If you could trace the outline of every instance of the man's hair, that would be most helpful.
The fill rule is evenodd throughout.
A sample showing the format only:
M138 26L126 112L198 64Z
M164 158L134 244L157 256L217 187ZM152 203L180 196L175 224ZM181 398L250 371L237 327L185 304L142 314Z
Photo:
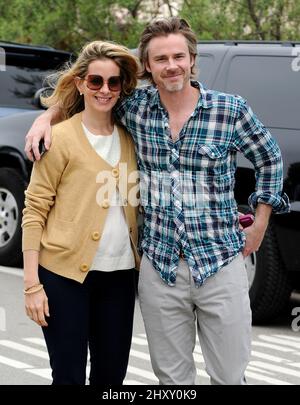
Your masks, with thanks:
M142 68L139 77L140 79L152 81L150 82L154 83L151 74L146 69L146 64L148 60L148 47L150 40L156 37L165 36L172 34L179 34L183 35L186 39L190 55L196 58L197 54L197 40L195 34L186 20L181 18L175 17L171 17L169 18L160 18L148 24L142 33L139 45L138 51L141 64ZM196 75L195 74L195 62L191 69L192 76Z
M90 63L97 60L104 60L109 59L116 63L119 67L122 81L122 88L120 96L121 98L128 95L133 91L137 84L137 76L139 68L139 63L137 58L131 53L129 49L121 45L116 44L112 42L94 41L83 47L77 59L72 65L68 66L63 70L48 77L49 84L55 87L53 94L49 97L41 97L42 103L48 107L59 103L62 116L66 119L83 110L84 106L83 98L79 93L75 83L75 78L78 77L83 80L87 74Z

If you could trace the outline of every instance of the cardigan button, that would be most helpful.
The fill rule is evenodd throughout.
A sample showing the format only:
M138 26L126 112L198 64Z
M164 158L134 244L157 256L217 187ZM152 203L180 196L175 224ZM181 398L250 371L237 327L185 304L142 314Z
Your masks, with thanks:
M119 170L117 168L113 168L112 171L112 176L116 178L119 177Z
M97 231L96 231L92 233L92 238L94 241L98 241L100 238L100 233Z
M108 199L104 199L106 200L103 200L102 205L103 208L107 208L111 205L110 204Z
M86 263L82 263L80 266L80 270L83 272L87 272L89 269L88 265Z

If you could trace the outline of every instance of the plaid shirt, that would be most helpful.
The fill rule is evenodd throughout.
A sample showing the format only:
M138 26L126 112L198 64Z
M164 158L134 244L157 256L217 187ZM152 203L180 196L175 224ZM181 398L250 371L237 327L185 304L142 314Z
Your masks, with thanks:
M241 97L204 89L200 83L192 81L192 86L200 88L200 95L196 108L181 130L177 142L172 141L169 127L168 114L160 102L159 92L153 86L136 90L132 96L123 100L115 111L116 115L127 128L135 141L137 157L140 173L141 204L144 210L144 224L141 248L151 261L163 280L172 286L176 281L176 273L180 251L182 251L191 271L196 286L201 286L206 279L232 260L243 248L245 241L245 233L239 229L237 204L234 198L234 189L237 152L240 152L253 163L256 173L256 190L249 198L249 204L253 211L259 202L272 205L274 212L285 213L289 211L288 197L282 193L282 161L279 147L268 131L257 118L251 109Z

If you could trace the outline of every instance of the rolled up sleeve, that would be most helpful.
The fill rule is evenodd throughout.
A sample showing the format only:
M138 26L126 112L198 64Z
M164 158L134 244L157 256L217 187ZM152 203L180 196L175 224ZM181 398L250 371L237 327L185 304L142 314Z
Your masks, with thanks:
M239 98L240 103L238 116L235 123L234 140L234 144L237 150L241 152L254 165L255 171L256 183L255 192L250 195L248 201L250 208L254 211L259 203L271 205L273 213L287 213L291 210L288 196L282 191L283 183L283 164L280 150L277 143L270 133L258 119L244 99Z

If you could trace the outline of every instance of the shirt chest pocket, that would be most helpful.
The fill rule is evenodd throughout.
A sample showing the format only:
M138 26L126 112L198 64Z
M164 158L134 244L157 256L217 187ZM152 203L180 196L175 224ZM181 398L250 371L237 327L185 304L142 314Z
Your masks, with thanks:
M199 161L200 169L220 170L221 168L226 169L227 160L228 156L228 150L225 146L215 145L200 145L198 148L197 153Z

